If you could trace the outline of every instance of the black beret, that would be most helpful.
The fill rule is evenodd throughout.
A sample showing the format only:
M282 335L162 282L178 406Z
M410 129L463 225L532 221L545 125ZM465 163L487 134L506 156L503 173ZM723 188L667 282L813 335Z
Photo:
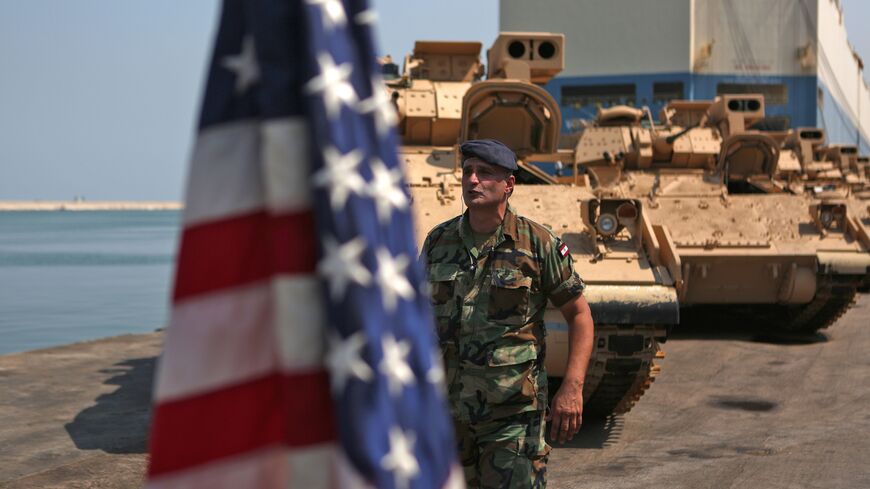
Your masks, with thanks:
M476 157L490 164L500 166L509 170L514 171L518 169L514 152L502 143L492 139L468 140L460 146L463 164L469 157Z

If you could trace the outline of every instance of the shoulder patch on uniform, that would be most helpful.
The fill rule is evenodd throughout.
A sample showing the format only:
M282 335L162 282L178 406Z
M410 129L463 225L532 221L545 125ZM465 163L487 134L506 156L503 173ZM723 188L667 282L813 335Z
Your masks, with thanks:
M563 258L567 256L569 254L569 250L568 246L564 243L561 243L558 249L560 254Z

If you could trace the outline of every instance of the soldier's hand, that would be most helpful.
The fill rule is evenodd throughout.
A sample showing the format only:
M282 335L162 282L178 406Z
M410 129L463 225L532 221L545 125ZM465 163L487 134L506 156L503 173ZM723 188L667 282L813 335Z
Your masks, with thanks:
M583 406L582 385L580 381L565 379L553 399L547 420L550 424L550 439L562 443L571 440L581 427Z

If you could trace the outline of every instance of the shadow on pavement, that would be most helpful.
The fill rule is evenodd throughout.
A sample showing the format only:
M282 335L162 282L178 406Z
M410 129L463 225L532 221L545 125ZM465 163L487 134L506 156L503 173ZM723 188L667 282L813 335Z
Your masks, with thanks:
M769 333L757 334L752 340L756 342L783 345L803 345L828 342L829 338L825 333L817 332L813 334L792 334L780 333L782 334Z
M599 449L607 447L617 442L622 432L624 422L621 416L611 416L605 419L584 420L580 432L571 440L563 444L551 440L548 432L546 437L547 443L551 445L554 449L567 448Z
M740 410L752 412L768 412L774 410L778 407L779 403L772 401L756 397L730 396L713 396L709 402L710 406L722 409L735 410Z
M156 357L125 360L118 363L111 369L101 370L101 373L116 374L105 381L105 384L120 386L115 391L101 395L96 399L96 404L79 412L71 422L64 426L77 448L86 450L97 449L110 453L122 454L147 453L147 437L150 415L152 386Z

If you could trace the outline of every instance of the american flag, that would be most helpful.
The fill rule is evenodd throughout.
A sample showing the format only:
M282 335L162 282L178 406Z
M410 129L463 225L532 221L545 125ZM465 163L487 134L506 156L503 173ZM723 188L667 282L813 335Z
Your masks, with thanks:
M463 486L443 390L443 375L435 342L423 272L417 263L408 197L396 153L395 115L383 89L374 56L372 33L373 13L362 0L224 0L189 173L170 320L156 381L147 487L443 488Z

